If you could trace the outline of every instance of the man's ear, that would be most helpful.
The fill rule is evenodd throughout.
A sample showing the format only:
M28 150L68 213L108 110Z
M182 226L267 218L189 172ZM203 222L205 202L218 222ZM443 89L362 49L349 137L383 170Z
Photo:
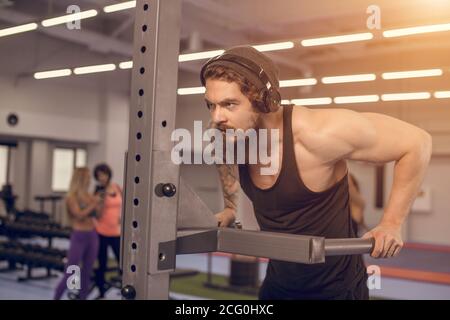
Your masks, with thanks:
M260 112L263 113L267 113L271 111L269 110L268 109L265 105L263 101L254 100L253 102L253 106Z

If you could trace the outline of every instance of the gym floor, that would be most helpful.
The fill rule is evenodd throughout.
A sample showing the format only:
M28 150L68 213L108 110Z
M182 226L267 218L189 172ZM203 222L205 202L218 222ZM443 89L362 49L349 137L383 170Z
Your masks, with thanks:
M366 265L376 265L381 266L381 278L380 289L370 289L370 297L374 299L439 300L445 300L450 299L450 253L441 247L421 248L416 245L410 245L414 248L405 248L398 258L389 260L374 259L366 257ZM21 275L24 271L0 272L0 299L18 299L43 300L52 299L55 288L61 273L53 272L59 276L43 280L33 280L25 282L18 282L17 277ZM182 269L196 270L202 273L207 273L207 254L196 254L192 255L177 255L177 268ZM230 255L215 253L212 258L212 273L216 275L229 276ZM199 288L191 287L188 294L172 291L169 296L174 299L208 299L208 297L195 295ZM121 300L120 292L117 288L110 288L105 296L105 300ZM259 265L259 276L261 282L265 276L266 262L263 258ZM44 269L37 269L32 274L37 276L46 274ZM98 293L95 288L88 298L96 297ZM7 265L0 262L0 268ZM233 293L228 298L233 299ZM385 266L391 269L385 269L386 275L384 271Z

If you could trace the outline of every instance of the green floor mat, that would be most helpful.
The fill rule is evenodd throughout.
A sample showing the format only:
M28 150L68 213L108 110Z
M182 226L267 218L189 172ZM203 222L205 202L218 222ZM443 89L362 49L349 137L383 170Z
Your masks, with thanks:
M194 276L178 278L171 279L170 290L172 292L195 296L204 298L222 300L256 300L257 296L236 293L208 288L203 285L206 281L207 278L205 273L200 273ZM217 275L212 275L212 283L220 285L226 285L229 277Z

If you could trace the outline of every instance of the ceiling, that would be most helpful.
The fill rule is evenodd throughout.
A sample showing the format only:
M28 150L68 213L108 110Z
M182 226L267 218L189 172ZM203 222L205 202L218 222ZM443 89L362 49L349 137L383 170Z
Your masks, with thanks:
M418 69L436 67L444 68L446 73L450 73L450 32L389 39L382 37L381 32L386 29L439 23L450 23L450 0L378 0L377 4L381 10L381 30L368 30L366 23L369 15L366 11L372 0L348 0L344 1L326 0L307 1L293 0L183 0L181 29L180 52L185 53L222 48L242 44L257 44L293 40L296 46L292 49L267 53L278 65L282 80L305 77ZM103 6L121 1L100 0L0 0L0 28L36 21L65 14L67 6L77 4L82 10L99 9L98 17L80 21L83 29L69 31L63 27L42 28L37 31L0 38L0 75L12 77L18 81L37 81L30 77L35 71L130 60L132 55L133 9L109 14L102 13ZM116 71L106 75L95 75L48 80L55 82L89 87L106 77L111 90L127 92L129 87L129 71ZM359 42L306 48L299 45L300 39L372 31L375 39ZM326 90L356 92L373 89L375 84L350 84L325 87L321 84L312 88L283 89L285 95L314 95ZM199 72L202 61L180 63L180 81L185 86L199 86L197 77L189 74ZM400 90L405 88L405 81L389 82L376 81L375 87L379 90ZM414 84L434 87L433 81L419 79Z

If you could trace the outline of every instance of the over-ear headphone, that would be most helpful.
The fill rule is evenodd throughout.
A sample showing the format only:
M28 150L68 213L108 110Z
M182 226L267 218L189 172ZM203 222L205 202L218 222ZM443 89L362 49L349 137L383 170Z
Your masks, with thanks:
M206 82L204 74L208 66L217 61L226 61L234 63L249 70L254 74L260 79L261 85L254 84L259 88L259 95L261 103L257 104L260 111L266 113L276 111L281 102L281 97L279 92L275 86L271 83L270 79L262 67L250 60L240 56L227 53L212 58L205 63L202 68L200 74L201 81L203 86L205 86Z

